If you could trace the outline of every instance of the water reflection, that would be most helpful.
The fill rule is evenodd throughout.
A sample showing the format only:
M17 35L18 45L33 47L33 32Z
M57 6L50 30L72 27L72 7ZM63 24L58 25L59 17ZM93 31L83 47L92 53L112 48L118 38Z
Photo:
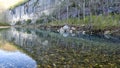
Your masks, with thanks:
M0 68L36 68L36 62L31 58L25 54L22 53L18 51L12 52L1 50L0 51Z
M35 61L30 57L22 52L21 50L17 48L18 47L10 43L5 40L7 38L5 34L3 33L6 33L6 29L5 31L1 31L0 34L0 68L37 68L36 61Z
M87 35L77 34L73 37L68 35L64 37L60 34L52 32L40 30L41 29L34 29L16 28L12 28L6 31L2 34L2 37L8 41L13 42L25 51L35 59L33 60L36 60L38 67L58 67L64 68L66 66L73 67L74 65L79 66L74 68L85 67L97 67L110 68L110 67L113 68L117 66L118 68L120 65L120 51L119 53L120 47L120 40L119 38L111 37L109 39L104 37L105 36L93 36Z

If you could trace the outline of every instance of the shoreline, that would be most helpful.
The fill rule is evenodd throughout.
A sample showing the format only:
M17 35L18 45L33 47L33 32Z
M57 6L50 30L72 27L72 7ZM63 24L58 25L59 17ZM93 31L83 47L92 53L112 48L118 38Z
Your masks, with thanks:
M6 28L10 28L12 26L0 26L0 29Z
M68 25L70 28L74 27L75 28L74 32L80 32L85 31L86 34L90 34L103 35L107 35L120 36L120 27L113 27L115 26L111 27L107 27L103 29L96 29L96 26L80 25L82 26L78 25L78 26L73 25L69 25L68 23ZM21 28L21 27L30 28L36 28L44 30L52 30L53 32L57 32L57 30L58 30L65 25L53 25L55 26L51 25L44 25L40 24L38 25L29 25L25 26L27 25L23 25L17 26L19 25L11 26L0 26L0 29L8 28L12 27L16 27Z
M86 34L90 34L99 35L107 35L120 36L120 27L113 27L115 26L111 27L107 27L103 29L96 29L96 27L94 26L79 26L69 25L68 23L68 25L71 29L72 27L76 29L73 31L78 32L86 31L85 32ZM40 25L35 28L39 28L45 30L53 30L55 32L59 29L65 25L57 25L53 26L49 25Z

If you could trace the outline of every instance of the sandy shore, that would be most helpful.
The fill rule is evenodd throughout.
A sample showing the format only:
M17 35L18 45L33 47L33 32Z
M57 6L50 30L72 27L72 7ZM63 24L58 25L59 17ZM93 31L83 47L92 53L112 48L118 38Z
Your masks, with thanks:
M10 28L12 26L0 26L0 30L2 28Z

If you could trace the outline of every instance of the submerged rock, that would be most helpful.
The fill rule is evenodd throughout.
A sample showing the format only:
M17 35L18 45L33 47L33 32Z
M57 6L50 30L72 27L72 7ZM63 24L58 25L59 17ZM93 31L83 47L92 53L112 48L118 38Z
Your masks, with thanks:
M86 33L86 31L83 31L82 34L85 35Z
M69 33L63 33L62 35L65 37L69 36Z
M74 34L71 34L71 36L75 36L77 34L72 33Z
M72 34L73 32L73 30L68 31Z
M110 35L104 35L105 38L110 39Z
M46 40L41 44L44 45L48 45L48 40Z

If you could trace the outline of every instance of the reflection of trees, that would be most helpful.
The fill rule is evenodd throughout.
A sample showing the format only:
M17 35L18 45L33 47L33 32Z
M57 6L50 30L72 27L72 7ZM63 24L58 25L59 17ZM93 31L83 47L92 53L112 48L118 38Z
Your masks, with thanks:
M51 65L55 64L59 66L61 64L65 64L63 65L69 64L69 65L73 64L86 65L93 64L93 66L97 63L102 63L104 65L109 62L116 63L118 61L114 60L111 60L113 56L115 59L118 59L119 53L119 48L120 50L119 44L116 44L116 47L114 43L104 42L102 42L106 40L104 39L100 39L89 37L87 38L89 39L80 38L70 37L66 37L66 38L58 34L51 32L44 31L37 29L35 30L29 29L32 30L27 33L28 34L26 35L30 37L23 38L25 37L21 36L24 35L26 31L25 30L27 29L21 30L19 28L18 35L20 37L15 36L17 35L12 35L14 34L13 32L9 32L9 36L10 38L14 37L16 39L20 41L15 43L29 54L37 61L37 63L43 66L43 64L47 64ZM43 43L48 43L48 45L43 45ZM104 54L107 57L103 57ZM22 41L20 40L25 39ZM16 34L18 33L16 32L15 32ZM9 39L10 41L12 40L10 39ZM6 34L8 34L7 32ZM20 33L21 35L19 35ZM115 55L116 57L114 57ZM109 57L110 56L112 57ZM104 59L101 59L102 58Z

